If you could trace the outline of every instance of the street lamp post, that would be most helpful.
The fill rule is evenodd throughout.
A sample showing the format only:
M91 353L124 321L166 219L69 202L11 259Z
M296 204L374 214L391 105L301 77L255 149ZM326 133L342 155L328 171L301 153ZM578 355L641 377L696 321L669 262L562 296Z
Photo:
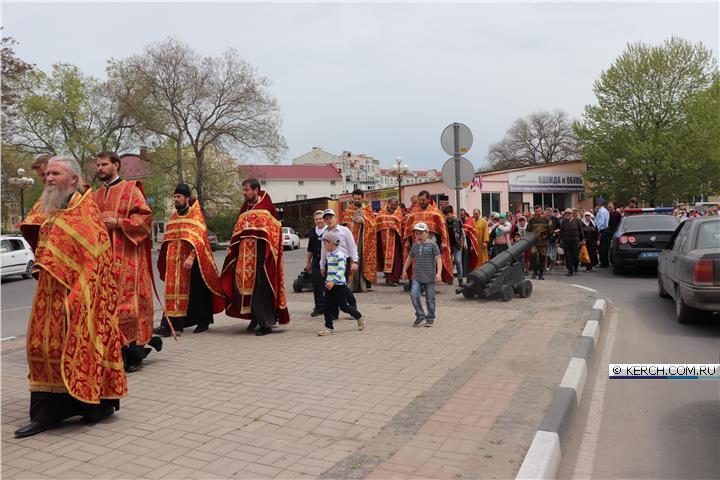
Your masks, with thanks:
M398 156L396 159L396 168L393 173L393 174L397 176L398 184L398 202L402 202L401 192L402 180L403 176L407 175L409 168L407 164L402 164L402 156Z
M20 221L22 222L25 216L24 201L24 189L31 187L34 183L34 179L24 176L26 172L23 168L18 168L17 173L18 177L8 179L11 184L18 185L20 192Z

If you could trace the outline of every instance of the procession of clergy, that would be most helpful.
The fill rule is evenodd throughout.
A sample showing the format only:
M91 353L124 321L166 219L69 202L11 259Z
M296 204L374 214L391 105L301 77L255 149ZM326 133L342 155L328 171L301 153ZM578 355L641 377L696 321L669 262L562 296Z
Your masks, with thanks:
M272 332L273 325L289 323L283 275L282 227L277 211L257 179L247 179L242 183L244 199L222 270L218 271L210 246L203 212L186 184L177 184L173 197L175 210L167 223L157 265L164 284L164 314L159 328L153 329L153 293L159 297L152 275L152 215L141 182L121 179L121 157L109 150L96 155L97 178L104 183L95 191L84 182L80 165L73 158L38 155L32 167L44 182L44 192L21 224L21 232L35 253L33 276L38 280L26 337L30 390L30 423L15 431L15 437L27 437L61 425L64 420L77 415L90 425L112 415L119 407L119 399L127 394L126 372L133 372L153 349L162 350L162 337L174 335L193 325L196 333L207 330L216 312L251 321L247 329L261 336ZM363 204L360 192L344 212L343 221L352 232L358 254L348 269L349 285L356 293L377 282L377 268L384 272L387 284L397 284L412 241L412 226L419 222L425 223L441 248L443 282L452 283L452 259L446 219L424 191L405 215L393 200L377 214ZM487 259L482 231L478 245L474 229L462 225L471 242L471 270Z

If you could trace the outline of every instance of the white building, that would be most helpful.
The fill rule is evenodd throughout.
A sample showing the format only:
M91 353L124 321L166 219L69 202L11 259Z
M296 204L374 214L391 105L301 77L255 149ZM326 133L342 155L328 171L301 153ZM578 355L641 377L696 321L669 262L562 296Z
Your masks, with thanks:
M379 160L364 154L354 154L348 151L344 151L338 155L327 152L318 147L314 147L311 151L293 159L293 165L316 165L333 164L339 169L342 175L343 185L343 192L350 192L356 189L367 190L378 188L379 176L380 171Z
M255 177L260 181L262 190L268 192L274 203L323 197L337 198L339 194L343 193L343 178L339 171L331 164L319 164L317 165L242 165L240 169L244 178L249 177Z
M441 172L433 169L434 170L409 170L402 175L402 185L411 185L428 182L436 181L442 178ZM379 181L377 188L388 188L398 185L398 178L394 168L380 168Z

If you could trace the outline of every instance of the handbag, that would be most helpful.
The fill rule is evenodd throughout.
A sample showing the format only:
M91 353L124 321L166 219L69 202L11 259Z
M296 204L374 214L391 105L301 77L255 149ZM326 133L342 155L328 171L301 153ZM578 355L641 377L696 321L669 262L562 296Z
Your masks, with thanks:
M590 256L586 245L584 243L581 248L579 258L581 263L586 264L590 264Z

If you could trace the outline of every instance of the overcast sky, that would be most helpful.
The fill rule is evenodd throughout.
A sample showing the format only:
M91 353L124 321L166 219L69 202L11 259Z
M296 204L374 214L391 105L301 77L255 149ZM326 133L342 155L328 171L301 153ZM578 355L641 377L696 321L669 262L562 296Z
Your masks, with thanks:
M343 150L372 155L388 166L399 154L411 168L440 168L447 157L440 147L439 136L444 126L455 121L469 125L476 141L467 156L477 168L485 162L488 145L500 139L513 120L537 110L560 108L579 118L585 105L594 102L592 84L630 42L642 41L656 44L673 35L704 43L717 56L720 35L718 2L692 3L461 3L401 3L397 4L323 3L22 3L3 1L4 36L11 36L21 43L15 50L20 57L44 70L57 62L74 63L90 74L104 78L106 61L141 52L145 45L169 37L180 38L204 55L216 55L232 47L273 82L272 91L280 103L283 116L283 132L289 147L283 164L317 146L336 154Z

